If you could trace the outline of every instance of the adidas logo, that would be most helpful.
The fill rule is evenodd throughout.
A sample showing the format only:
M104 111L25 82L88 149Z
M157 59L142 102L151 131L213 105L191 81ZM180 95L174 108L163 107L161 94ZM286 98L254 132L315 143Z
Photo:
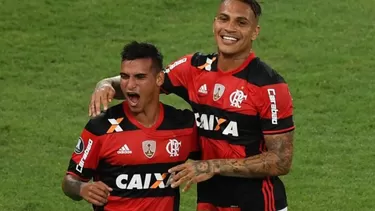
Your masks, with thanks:
M203 94L207 94L208 93L207 89L207 85L205 84L204 84L199 88L198 92Z
M128 144L123 145L117 152L117 154L132 154L132 152L127 145Z

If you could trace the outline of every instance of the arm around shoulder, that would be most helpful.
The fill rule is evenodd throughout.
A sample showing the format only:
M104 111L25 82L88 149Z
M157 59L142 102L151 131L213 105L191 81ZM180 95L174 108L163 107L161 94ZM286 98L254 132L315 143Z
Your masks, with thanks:
M121 77L119 76L115 76L113 77L105 78L99 81L96 85L95 91L96 90L100 90L104 88L109 86L109 87L113 88L114 94L114 98L120 100L124 99L124 96L121 90L120 83Z

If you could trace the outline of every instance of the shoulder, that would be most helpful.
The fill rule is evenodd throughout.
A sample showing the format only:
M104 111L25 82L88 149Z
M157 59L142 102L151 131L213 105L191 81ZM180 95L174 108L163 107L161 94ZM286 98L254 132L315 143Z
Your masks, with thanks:
M124 119L123 106L121 102L120 104L110 107L107 111L103 112L99 115L89 120L85 127L86 130L98 136L106 134L113 124L114 125L122 123L120 122Z
M274 69L270 66L261 60L261 59L257 57L250 62L248 66L247 77L246 77L248 82L255 85L260 87L269 85L286 83L285 79Z
M178 109L174 107L169 105L163 104L164 110L164 118L163 122L160 126L159 129L167 130L172 129L181 129L190 128L194 127L195 123L195 120L194 115L192 111L188 109Z
M203 69L206 63L212 64L216 59L217 55L213 53L211 54L205 54L200 52L196 52L194 53L188 54L181 57L173 62L169 64L165 70L166 73L168 73L176 67L182 65L188 65L199 68L199 69Z
M201 67L205 65L206 64L212 64L217 58L217 54L213 53L209 54L205 54L200 52L197 52L193 54L191 58L191 65L200 69L203 69L199 67Z

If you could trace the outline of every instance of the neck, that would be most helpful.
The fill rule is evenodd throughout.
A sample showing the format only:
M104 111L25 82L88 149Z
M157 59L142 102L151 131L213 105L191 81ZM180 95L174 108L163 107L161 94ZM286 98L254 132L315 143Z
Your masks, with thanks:
M223 71L228 71L236 69L242 65L246 60L252 52L251 48L250 51L248 51L244 53L236 54L231 54L233 55L223 53L219 51L218 58L218 68Z
M134 114L135 119L142 125L147 128L149 128L153 126L157 121L159 116L160 110L159 100L151 100L149 104L147 105L143 111L136 114Z

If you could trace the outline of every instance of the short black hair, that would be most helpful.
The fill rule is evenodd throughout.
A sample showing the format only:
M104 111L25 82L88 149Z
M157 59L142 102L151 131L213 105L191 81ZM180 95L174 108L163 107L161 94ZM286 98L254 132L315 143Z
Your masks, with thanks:
M150 43L133 41L124 46L122 51L121 53L122 61L129 60L133 60L146 58L150 58L152 59L153 67L157 71L155 72L160 72L163 68L163 56L156 46Z
M262 9L259 3L255 0L238 0L245 3L249 5L251 8L256 18L259 18L260 17L262 13ZM226 1L227 0L223 0L221 1L222 3Z

